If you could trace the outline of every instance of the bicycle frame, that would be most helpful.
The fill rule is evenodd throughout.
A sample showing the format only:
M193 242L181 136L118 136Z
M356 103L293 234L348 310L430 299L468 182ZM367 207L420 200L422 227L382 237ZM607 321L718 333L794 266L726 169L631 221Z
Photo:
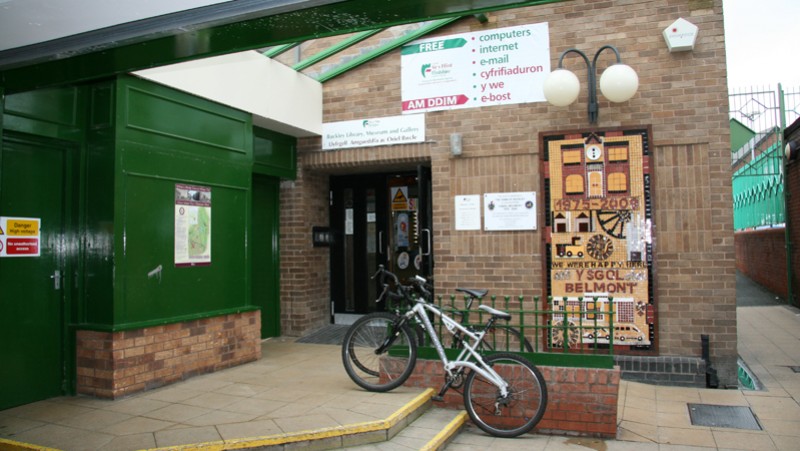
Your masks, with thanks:
M508 396L508 383L493 369L485 364L480 354L476 351L488 330L488 327L477 333L469 330L456 321L446 315L439 309L425 301L422 297L417 297L413 307L404 315L406 320L410 320L415 316L421 321L426 331L431 339L448 375L453 377L453 370L462 367L468 368L480 374L499 388L503 397ZM426 312L430 312L440 318L450 334L455 334L454 330L459 330L463 335L464 346L455 360L448 360L444 348ZM471 362L470 358L474 359L478 364Z

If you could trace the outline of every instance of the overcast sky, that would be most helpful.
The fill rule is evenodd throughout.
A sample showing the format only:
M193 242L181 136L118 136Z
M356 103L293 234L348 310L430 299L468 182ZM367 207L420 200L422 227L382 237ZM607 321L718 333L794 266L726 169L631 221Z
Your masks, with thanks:
M797 55L800 47L800 0L723 0L723 6L729 89L739 89L755 87L776 87L779 82L785 88L800 88L800 59Z

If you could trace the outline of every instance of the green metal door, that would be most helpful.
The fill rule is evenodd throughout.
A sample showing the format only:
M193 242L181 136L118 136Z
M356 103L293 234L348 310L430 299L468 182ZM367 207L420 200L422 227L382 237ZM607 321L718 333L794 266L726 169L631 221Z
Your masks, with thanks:
M279 179L275 177L264 176L255 174L253 178L252 195L253 206L252 235L251 243L252 261L252 304L261 307L261 338L280 336L280 320L279 251L278 243L279 239Z
M0 256L0 338L0 409L60 395L64 384L63 328L66 232L65 227L65 191L67 152L57 145L25 139L6 133L3 138L0 166L0 216L5 217L4 243L6 252L16 256ZM38 242L34 239L21 246L19 239L11 240L25 230L16 230L23 224L35 223L34 219L40 219Z

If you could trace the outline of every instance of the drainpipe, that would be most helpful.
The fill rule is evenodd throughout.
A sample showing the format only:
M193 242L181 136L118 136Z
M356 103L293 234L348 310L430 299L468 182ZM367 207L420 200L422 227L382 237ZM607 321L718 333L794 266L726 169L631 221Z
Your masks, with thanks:
M701 342L702 358L706 365L706 388L719 388L719 380L717 374L717 370L712 367L710 360L710 354L709 335L701 335Z
M794 305L793 285L792 250L792 246L790 230L789 199L788 180L787 166L788 162L786 158L782 158L783 178L783 189L785 236L785 243L787 279L787 304ZM786 127L785 102L783 89L781 83L778 84L779 106L781 132L778 137L779 143L778 149L783 149L783 140Z

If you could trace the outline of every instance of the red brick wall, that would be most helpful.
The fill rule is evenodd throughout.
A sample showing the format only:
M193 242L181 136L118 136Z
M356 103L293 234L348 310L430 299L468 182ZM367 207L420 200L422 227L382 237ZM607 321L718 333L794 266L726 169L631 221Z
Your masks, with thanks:
M612 370L581 368L549 367L539 367L547 384L548 396L547 408L544 416L536 427L536 431L609 438L616 438L617 424L617 407L620 373L618 367ZM417 387L433 388L437 393L444 381L442 363L437 360L418 360L414 371L405 385ZM448 408L464 409L462 393L451 388L445 395L444 401L435 405Z
M330 322L330 286L329 255L328 248L320 247L313 247L311 232L313 226L327 226L329 209L328 176L307 171L299 161L296 180L282 182L280 197L280 252L281 334L289 336L299 336L306 332L322 327Z
M600 96L600 115L597 125L587 124L585 70L577 57L564 62L584 83L577 103L560 109L542 102L426 113L426 143L321 152L319 138L302 139L297 156L301 174L296 183L282 189L281 258L282 276L290 275L290 283L281 288L285 307L293 309L282 326L289 334L301 334L324 324L330 302L327 251L311 248L310 229L315 221L327 221L327 175L414 169L418 163L430 165L432 171L434 274L437 293L448 295L459 285L487 288L492 294L530 297L544 295L542 230L543 216L538 217L539 229L532 232L454 231L454 195L541 190L539 133L651 126L651 170L653 175L654 247L655 275L654 294L657 317L656 348L647 355L700 357L700 334L711 335L712 356L723 384L737 383L735 263L730 163L730 143L722 7L722 0L654 0L621 3L578 0L487 13L487 24L469 16L431 33L430 37L544 22L549 23L551 66L556 67L559 54L572 46L593 54L603 43L618 46L624 62L636 69L640 80L638 92L630 101L614 105ZM374 118L401 114L400 53L397 49L324 83L324 122ZM660 31L682 16L701 28L694 51L669 53ZM449 137L454 131L463 135L463 154L457 157L450 154ZM612 58L603 54L598 65L602 71Z
M114 399L137 392L155 388L201 374L219 370L259 359L261 355L260 336L260 311L253 311L160 326L119 332L106 332L83 330L77 331L77 393Z
M780 228L752 231L744 231L735 233L736 262L737 268L751 279L786 300L788 293L787 272L786 267L785 228Z
M800 307L800 160L795 159L786 166L786 190L788 199L787 204L787 215L789 226L790 240L792 244L792 292L793 298L789 303ZM796 135L794 139L799 138Z

